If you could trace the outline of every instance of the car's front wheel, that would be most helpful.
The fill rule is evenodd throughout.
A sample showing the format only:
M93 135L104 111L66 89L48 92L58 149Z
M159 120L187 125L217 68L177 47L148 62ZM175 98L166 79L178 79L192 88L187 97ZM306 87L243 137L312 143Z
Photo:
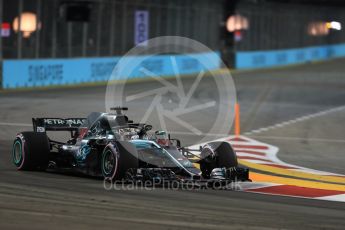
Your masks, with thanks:
M110 181L117 181L121 180L125 177L126 173L129 169L134 169L138 168L138 164L139 164L137 151L135 147L131 143L127 142L116 142L116 144L110 142L104 149L102 155L101 162L101 166L102 174L104 178Z
M200 155L202 160L200 162L200 168L202 172L203 177L208 178L209 178L211 173L214 168L230 168L237 167L238 165L237 156L230 143L226 142L211 142L206 145L203 148Z

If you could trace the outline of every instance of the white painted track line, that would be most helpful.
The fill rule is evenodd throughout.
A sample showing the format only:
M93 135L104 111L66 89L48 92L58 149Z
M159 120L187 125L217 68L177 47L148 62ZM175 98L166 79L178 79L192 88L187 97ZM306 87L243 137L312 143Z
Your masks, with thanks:
M329 109L315 113L307 115L301 116L301 117L279 123L266 127L261 128L247 132L243 134L244 136L247 135L258 134L266 131L271 130L293 124L303 121L304 121L317 117L323 116L331 113L340 111L344 109L345 109L345 105L344 105L342 106L341 106Z
M12 126L27 127L31 127L32 125L33 124L18 123L14 123L0 122L0 126Z
M345 143L345 140L337 139L333 139L315 138L310 138L294 137L276 136L269 136L257 135L259 136L254 135L250 135L250 137L255 138L265 139L270 140L276 140L293 141L300 141L307 140L313 142L321 142L338 143Z

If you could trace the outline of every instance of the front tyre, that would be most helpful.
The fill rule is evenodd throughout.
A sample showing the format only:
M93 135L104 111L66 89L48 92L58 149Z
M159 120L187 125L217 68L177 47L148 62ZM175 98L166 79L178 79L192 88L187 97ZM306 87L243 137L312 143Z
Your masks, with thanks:
M102 173L104 177L105 178L111 180L116 176L118 169L118 161L119 155L117 150L114 146L110 145L108 145L104 150L102 154L102 159L101 163Z
M138 168L139 163L138 158L138 154L136 149L131 143L127 142L120 141L115 143L117 144L110 143L105 147L102 154L101 163L101 168L103 177L107 180L112 181L119 181L123 179L129 169L134 169Z
M205 178L209 178L211 173L214 168L231 168L238 167L238 163L236 154L232 147L230 143L226 142L211 142L206 145L203 148L201 152L201 157L200 168L202 172L203 177Z
M12 163L16 166L17 170L43 170L47 168L48 163L49 159L50 147L49 140L46 133L29 132L22 132L17 135L13 143L12 152Z

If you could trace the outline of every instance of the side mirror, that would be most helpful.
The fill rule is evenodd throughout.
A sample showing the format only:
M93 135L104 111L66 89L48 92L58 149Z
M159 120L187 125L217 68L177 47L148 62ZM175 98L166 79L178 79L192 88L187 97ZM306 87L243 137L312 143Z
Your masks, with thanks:
M178 148L181 148L181 144L180 140L176 139L170 139L169 137L170 142L175 146Z
M145 131L149 131L152 130L153 126L152 128L152 125L145 125L144 128Z

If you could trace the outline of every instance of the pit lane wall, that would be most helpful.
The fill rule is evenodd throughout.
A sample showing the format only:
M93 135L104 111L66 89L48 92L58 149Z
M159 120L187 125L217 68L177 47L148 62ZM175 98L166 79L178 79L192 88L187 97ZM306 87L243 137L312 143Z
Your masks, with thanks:
M316 61L327 60L332 58L345 57L345 43L343 44L339 44L307 47L291 49L274 50L258 51L240 51L236 52L235 57L235 65L236 69L254 69L265 68L288 65L306 63Z
M64 85L72 85L85 83L102 82L108 81L113 72L114 68L119 62L122 57L100 57L96 58L84 58L60 59L3 60L3 78L2 85L3 89L27 88L34 87L40 87ZM126 63L141 63L131 71L127 71L125 76L120 76L120 80L127 79L142 79L151 77L139 69L144 68L149 72L162 77L174 76L176 74L171 62L174 57L178 66L177 70L180 75L187 75L196 74L202 71L212 71L220 68L221 59L219 53L211 52L175 55L136 56L128 57L124 57Z

